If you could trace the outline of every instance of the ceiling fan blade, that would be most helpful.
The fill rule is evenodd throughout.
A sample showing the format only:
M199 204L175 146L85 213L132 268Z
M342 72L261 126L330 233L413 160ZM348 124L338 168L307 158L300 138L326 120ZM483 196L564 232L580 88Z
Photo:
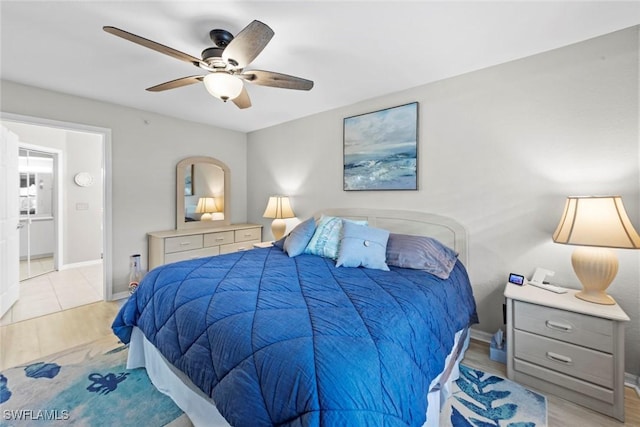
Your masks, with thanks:
M265 47L274 35L274 31L268 26L260 21L255 20L238 33L223 51L222 58L231 63L238 68L243 68L253 61Z
M251 107L251 101L247 92L246 87L243 87L242 91L239 96L232 100L232 101L237 107L241 109L245 109Z
M153 92L158 92L185 86L200 82L203 80L204 76L188 76L190 77L185 77L166 82L161 84L150 87L145 90Z
M183 61L189 62L197 66L201 64L201 59L195 57L161 44L128 32L112 26L103 26L104 31L153 50Z
M300 90L309 90L313 88L314 82L310 80L275 72L259 70L249 70L251 71L246 71L239 76L250 82L256 84L266 86L281 88Z

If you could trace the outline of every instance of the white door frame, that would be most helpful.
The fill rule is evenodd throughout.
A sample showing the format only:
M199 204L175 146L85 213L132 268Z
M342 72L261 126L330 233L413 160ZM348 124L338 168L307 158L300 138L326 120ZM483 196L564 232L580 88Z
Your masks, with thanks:
M66 130L86 132L91 133L102 135L103 205L103 299L109 301L113 299L112 280L112 186L111 129L76 123L47 119L10 113L0 112L0 119L8 121L13 121L28 124L52 127Z

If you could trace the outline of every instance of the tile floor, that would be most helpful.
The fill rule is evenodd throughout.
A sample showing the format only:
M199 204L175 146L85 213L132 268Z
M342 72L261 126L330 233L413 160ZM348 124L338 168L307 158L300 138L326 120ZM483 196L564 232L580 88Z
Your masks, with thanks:
M20 282L30 277L34 277L46 273L54 271L54 262L53 257L45 257L41 258L36 258L31 260L30 267L26 260L20 260Z
M13 323L57 312L103 300L103 273L102 262L94 265L80 267L72 269L51 272L20 282L20 298L6 314L0 320L0 327Z

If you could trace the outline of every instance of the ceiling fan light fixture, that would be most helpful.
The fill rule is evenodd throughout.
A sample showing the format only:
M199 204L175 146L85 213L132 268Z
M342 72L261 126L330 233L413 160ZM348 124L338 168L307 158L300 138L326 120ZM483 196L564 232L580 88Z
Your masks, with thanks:
M224 101L232 100L238 97L242 91L243 87L243 83L241 79L226 72L214 72L205 76L203 81L208 92L212 95Z

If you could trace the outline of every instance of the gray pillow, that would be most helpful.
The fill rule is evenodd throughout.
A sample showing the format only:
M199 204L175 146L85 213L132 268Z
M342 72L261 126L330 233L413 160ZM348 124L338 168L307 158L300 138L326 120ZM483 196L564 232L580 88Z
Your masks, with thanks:
M284 243L287 237L288 236L285 236L278 240L273 242L273 246L279 248L280 250L284 250Z
M290 258L302 254L313 236L316 229L315 219L312 217L297 225L285 239L283 248Z
M392 233L389 237L386 252L386 261L387 265L405 268L421 270L428 272L442 279L447 279L455 265L457 258L457 253L434 238L422 236L416 236Z

